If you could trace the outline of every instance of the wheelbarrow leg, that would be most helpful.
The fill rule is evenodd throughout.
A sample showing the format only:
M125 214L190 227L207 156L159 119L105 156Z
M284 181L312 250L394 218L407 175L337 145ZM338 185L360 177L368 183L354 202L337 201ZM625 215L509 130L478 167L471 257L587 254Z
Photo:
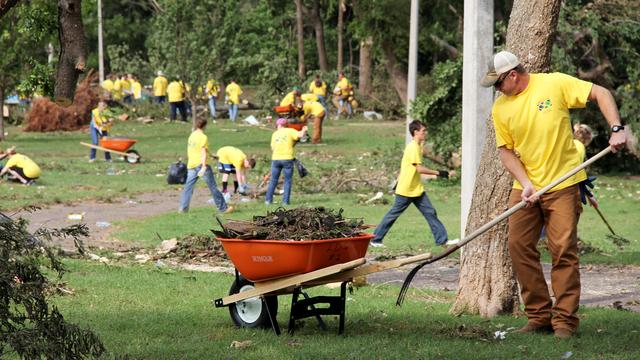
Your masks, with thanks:
M339 329L338 334L343 334L344 330L346 299L346 290L347 282L341 283L341 292L340 296L320 296L310 297L302 291L301 287L296 287L293 292L291 309L289 321L289 334L293 335L295 328L295 321L301 319L313 316L319 320L320 325L323 329L327 327L320 318L320 315L339 315ZM329 307L316 308L314 304L325 304ZM299 299L300 294L304 294L305 299Z
M324 331L328 330L327 329L326 325L319 314L316 314L315 316L319 324L320 328ZM301 292L305 299L309 300L310 298L308 294L306 292L302 291ZM314 305L312 304L311 303L310 308L312 311L316 311L316 309Z
M273 329L277 336L281 336L281 331L275 315L271 312L264 296L261 297L262 305L266 310L271 324L272 329Z

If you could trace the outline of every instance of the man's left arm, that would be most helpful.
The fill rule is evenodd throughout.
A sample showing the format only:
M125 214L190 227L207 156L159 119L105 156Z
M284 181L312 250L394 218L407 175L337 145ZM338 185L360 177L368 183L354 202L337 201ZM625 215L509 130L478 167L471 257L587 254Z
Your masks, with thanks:
M588 99L589 101L593 101L597 103L600 110L610 127L617 125L620 126L621 122L617 106L614 98L610 91L601 86L594 84L589 94ZM626 133L624 129L617 132L612 132L609 141L609 143L613 150L615 152L623 147L626 142Z

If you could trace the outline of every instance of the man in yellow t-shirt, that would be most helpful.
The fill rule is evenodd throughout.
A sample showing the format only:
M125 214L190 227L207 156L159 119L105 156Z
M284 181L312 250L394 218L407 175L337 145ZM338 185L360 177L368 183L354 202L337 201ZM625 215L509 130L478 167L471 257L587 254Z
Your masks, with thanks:
M349 81L345 76L343 72L339 73L338 81L333 91L334 95L333 100L334 105L337 110L337 115L339 116L344 113L348 115L351 115L353 111L352 106L349 99L353 94L353 89L352 85Z
M112 96L112 94L114 87L114 75L110 74L109 74L107 78L107 79L104 80L102 84L102 87L108 95L108 96Z
M35 162L25 155L20 154L15 152L15 147L10 147L2 157L8 157L8 160L0 172L0 179L7 173L13 177L12 180L18 181L26 185L30 185L34 184L35 180L41 176L41 169Z
M586 179L586 173L582 171L564 181L539 198L535 194L537 190L551 183L582 162L572 139L569 109L585 107L588 100L596 102L612 129L612 135L609 142L614 151L624 145L626 137L613 96L604 88L561 73L528 74L515 55L506 50L494 55L487 73L480 83L485 87L493 87L503 94L495 100L492 113L500 159L503 165L515 179L509 201L510 208L522 200L527 203L526 207L514 213L509 219L509 234L508 245L515 272L521 287L521 292L529 322L518 332L553 332L557 338L564 339L573 336L579 325L577 313L580 295L580 282L577 246L577 223L582 209L579 199L578 183ZM552 302L542 270L537 244L544 224L552 260L552 285L556 302Z
M278 128L273 134L271 138L272 159L270 180L267 191L266 198L266 204L271 204L273 201L273 197L281 172L284 172L284 191L282 205L290 205L290 197L294 167L294 145L299 139L305 136L307 129L305 125L300 132L287 126L287 120L283 118L279 118L276 123Z
M233 207L228 206L222 194L217 188L214 175L210 165L208 163L208 138L204 131L208 121L204 118L199 118L196 122L194 131L189 135L187 150L188 155L187 170L188 168L187 177L181 196L180 201L179 213L188 212L195 184L200 176L203 178L210 192L219 211L225 213L229 213L233 211Z
M325 113L328 114L328 110L326 102L327 94L327 83L321 80L320 75L316 75L315 80L309 84L309 92L317 96L318 100L317 101L321 103L325 109Z
M227 194L228 180L230 174L235 174L234 187L234 193L239 191L243 196L248 189L248 185L246 177L246 171L254 168L256 163L255 159L247 157L243 151L235 147L230 146L226 146L219 149L216 154L218 158L218 169L221 174L222 172L222 193Z
M137 102L141 100L142 96L142 85L137 77L138 76L131 75L131 88L132 92L133 100Z
M290 92L281 100L280 105L280 106L284 106L293 105L295 106L301 102L301 97L300 99L301 93L300 88L296 86L294 86L291 92Z
M319 102L313 101L306 101L303 106L304 115L304 121L313 120L313 128L312 143L317 144L321 142L322 132L322 127L323 121L325 117L325 110L323 106Z
M237 84L235 80L231 80L230 84L226 85L225 92L229 109L229 119L235 123L238 113L238 108L240 101L240 96L243 92L239 85Z
M436 245L444 246L448 239L446 228L441 222L424 189L420 174L435 175L441 177L448 178L450 174L448 171L440 171L432 170L422 165L422 146L426 137L426 126L417 119L409 124L409 131L412 137L412 141L405 148L401 163L401 167L395 191L395 203L383 218L375 230L371 245L375 247L382 247L384 238L399 216L413 203L427 221L433 235Z
M100 100L97 107L92 110L91 114L90 129L89 127L92 144L98 146L100 139L108 137L107 136L113 121L109 116L107 109L107 104L105 100ZM90 148L90 157L89 162L94 162L95 160L97 150L94 148ZM110 152L105 151L105 159L108 163L112 161Z
M163 71L157 71L157 77L154 79L152 89L153 87L153 94L155 103L163 103L167 101L167 93L168 81L164 75Z
M170 106L170 120L172 121L176 120L177 116L177 112L180 112L181 121L187 122L187 107L184 98L185 89L184 84L180 80L176 78L168 85L167 90L168 98Z
M215 79L208 79L206 86L206 93L208 100L208 105L211 117L215 124L216 112L216 104L219 91L219 85Z

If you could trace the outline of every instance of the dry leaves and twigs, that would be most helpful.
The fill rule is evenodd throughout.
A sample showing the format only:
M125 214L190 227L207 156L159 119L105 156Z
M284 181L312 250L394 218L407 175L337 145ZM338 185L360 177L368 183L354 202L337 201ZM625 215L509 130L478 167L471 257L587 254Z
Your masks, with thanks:
M357 236L365 229L371 226L365 225L362 219L351 219L342 217L343 209L337 211L323 207L309 208L302 207L293 209L278 208L264 216L254 216L253 221L229 221L225 224L220 223L223 231L212 230L218 237L228 237L240 239L281 240L290 240L295 241L345 238Z

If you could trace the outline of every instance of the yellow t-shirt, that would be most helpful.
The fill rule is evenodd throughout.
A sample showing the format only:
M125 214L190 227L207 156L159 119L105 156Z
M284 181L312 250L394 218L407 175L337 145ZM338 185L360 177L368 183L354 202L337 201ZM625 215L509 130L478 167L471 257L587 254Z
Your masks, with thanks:
M323 81L320 87L316 86L315 81L312 81L309 86L309 91L314 94L326 97L327 87L326 83L324 82Z
M133 81L131 88L132 86L133 95L134 99L140 99L142 96L142 86L140 82L138 81Z
M301 95L301 100L305 102L312 101L318 101L318 98L316 94L310 93L306 93Z
M235 83L231 83L226 87L225 92L229 101L233 104L239 104L240 102L239 96L243 93L239 85Z
M188 154L188 161L187 168L192 169L197 167L202 164L201 153L203 147L208 150L208 137L200 128L192 132L188 140L188 146L187 150ZM208 164L208 156L205 156L205 164Z
M114 82L111 80L109 79L105 79L102 84L102 88L106 90L107 91L111 92L112 91L114 86Z
M544 187L582 163L576 147L573 142L573 135L569 113L569 109L585 107L593 84L561 73L550 74L531 74L528 86L522 93L512 96L502 95L495 101L492 112L496 135L497 146L513 149L523 164L527 175L537 190ZM549 191L551 192L563 189L586 179L586 172L582 170ZM516 180L512 186L516 189L522 189L521 184Z
M105 118L104 118L102 113L100 113L99 108L94 108L91 113L92 115L92 121L94 122L94 126L98 128L102 131L109 131L111 126L111 122L110 122Z
M113 88L112 91L112 96L114 100L118 100L122 99L123 95L122 82L120 79L116 79L114 82Z
M153 86L153 95L156 96L166 96L167 94L168 80L163 76L159 76L154 79Z
M292 91L289 93L281 100L280 105L281 106L287 106L293 104L295 100L295 96L294 91Z
M324 107L319 102L311 101L309 102L305 102L303 106L304 115L312 114L317 117L324 113Z
M32 179L38 178L41 174L41 170L37 164L32 160L28 157L24 155L16 153L7 161L5 165L7 168L16 167L21 168L24 174L28 177Z
M124 95L131 95L132 93L131 83L128 79L124 79L120 81L121 83L121 88Z
M176 81L172 81L168 86L167 90L168 96L168 101L171 102L176 102L183 101L184 97L184 88L181 82Z
M233 165L236 169L240 169L244 166L244 162L247 158L245 154L239 149L235 147L230 146L226 146L219 149L216 154L218 157L218 161L223 164L229 164Z
M210 96L216 97L218 96L219 88L219 87L216 81L211 79L210 81L209 79L206 85L206 93L208 97L212 97Z
M349 93L352 87L351 83L349 81L346 77L343 77L336 85L336 89L333 91L341 95L345 95Z
M577 139L574 139L573 141L575 146L578 151L578 155L580 160L580 162L584 162L586 159L586 150L585 146L582 142Z
M421 178L416 166L422 164L422 150L420 144L413 140L406 146L402 159L400 173L399 175L395 193L402 196L409 197L419 197L424 191L424 187L421 181Z
M298 133L295 129L289 128L282 128L275 131L272 136L271 141L272 156L272 160L292 160L294 157L294 151L293 147L295 143L299 138Z

